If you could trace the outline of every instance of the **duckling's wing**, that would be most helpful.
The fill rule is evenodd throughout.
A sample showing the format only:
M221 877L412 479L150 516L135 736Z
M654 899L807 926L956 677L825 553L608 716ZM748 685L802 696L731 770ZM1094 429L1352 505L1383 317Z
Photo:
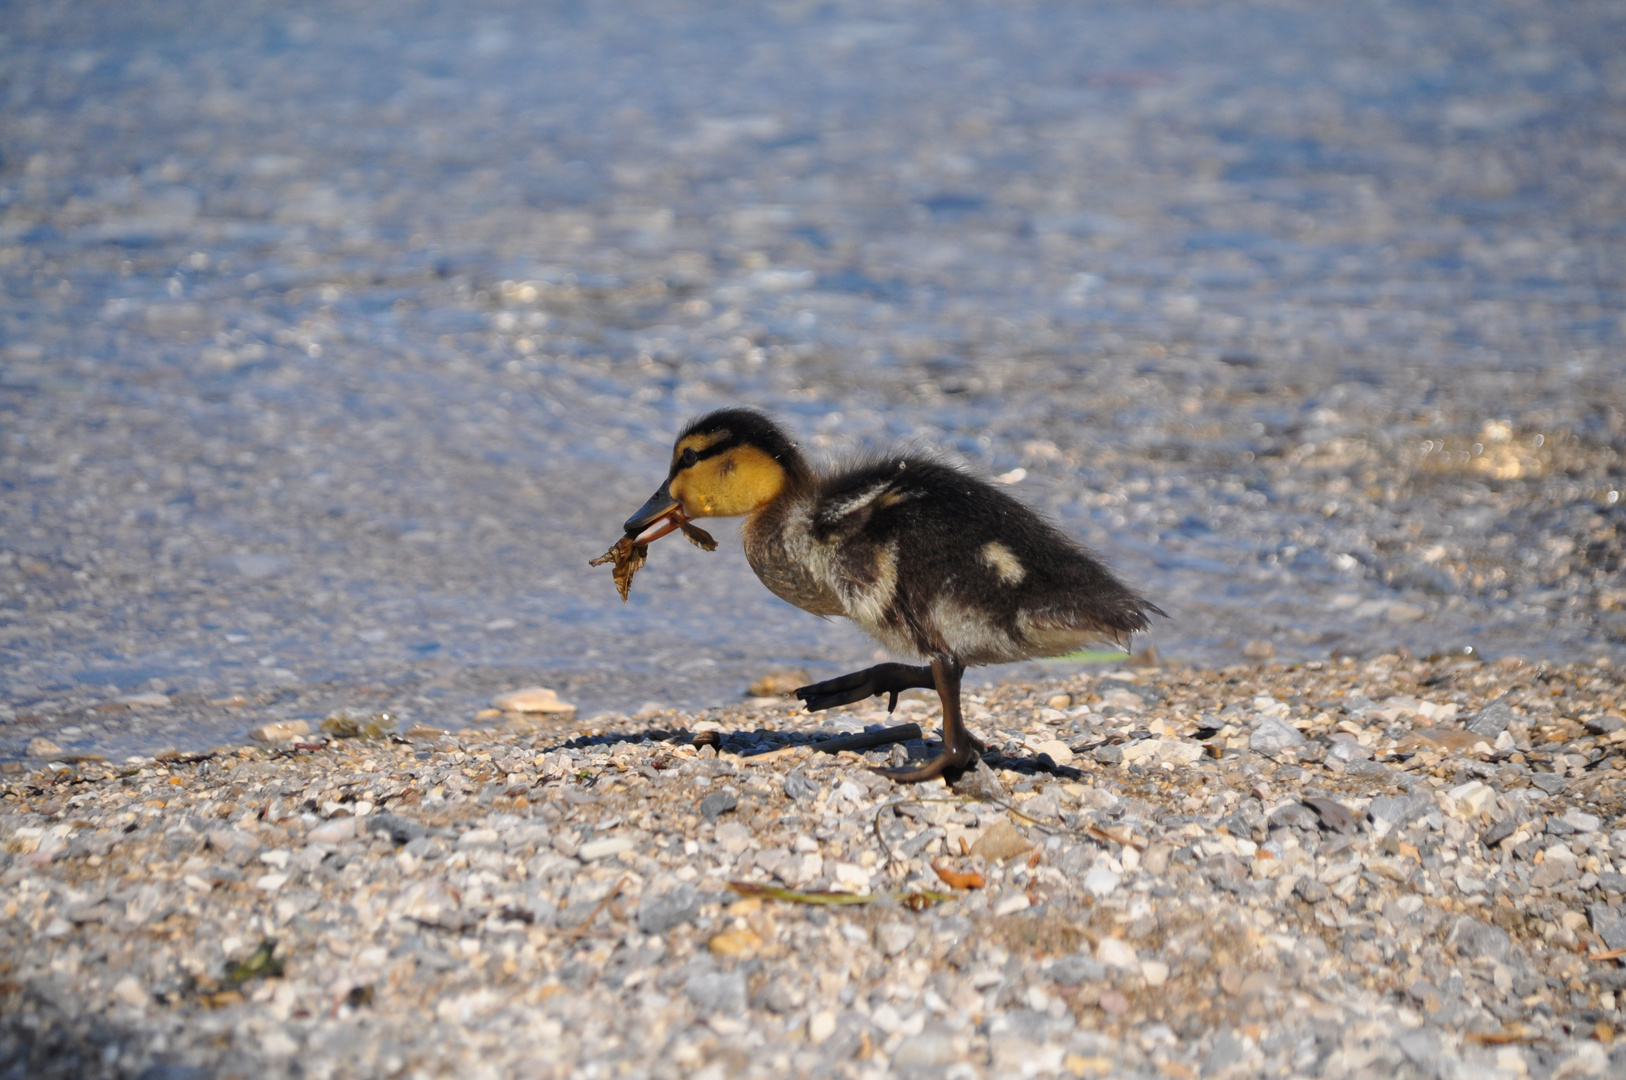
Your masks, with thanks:
M1132 632L1146 628L1149 614L1162 612L1126 587L1095 557L1006 492L950 466L929 459L903 458L852 471L830 482L821 493L811 524L839 558L850 595L849 614L890 647L906 636L920 654L955 654L971 665L1063 653L1103 639L1122 641Z

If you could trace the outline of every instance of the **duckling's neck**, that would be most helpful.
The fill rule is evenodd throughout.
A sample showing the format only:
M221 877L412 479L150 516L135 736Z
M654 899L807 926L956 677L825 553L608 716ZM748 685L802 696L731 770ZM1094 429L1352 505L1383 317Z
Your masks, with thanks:
M826 581L812 570L818 561L810 525L811 508L817 489L817 477L798 453L792 458L780 459L786 470L785 481L777 494L748 515L741 532L747 560L760 580L776 595L797 607L825 617L844 614L844 608Z

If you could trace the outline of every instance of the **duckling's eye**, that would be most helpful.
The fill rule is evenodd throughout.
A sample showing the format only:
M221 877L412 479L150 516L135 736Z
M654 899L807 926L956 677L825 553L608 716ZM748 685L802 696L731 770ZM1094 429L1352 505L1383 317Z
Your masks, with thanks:
M686 468L694 465L698 459L698 454L693 448L684 449L684 451L680 458L680 462L681 466Z

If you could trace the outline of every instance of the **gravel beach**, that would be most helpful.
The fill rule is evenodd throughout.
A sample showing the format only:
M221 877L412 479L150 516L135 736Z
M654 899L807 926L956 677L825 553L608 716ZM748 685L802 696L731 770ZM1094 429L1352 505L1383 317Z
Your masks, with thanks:
M930 733L937 706L912 691L891 718L877 707L810 716L777 697L699 713L651 710L640 717L506 714L487 729L448 731L356 715L259 731L263 743L111 761L81 759L7 764L0 813L0 1057L13 1077L146 1077L1034 1076L1609 1077L1626 1071L1626 966L1626 728L1619 671L1606 660L1564 666L1393 655L1195 671L1141 666L972 693L967 720L989 742L988 768L960 785L896 788L864 767L932 752L920 739L857 752L821 753L817 742L915 722Z
M1549 1078L1626 1076L1626 699L1626 9L1616 0L1261 0L996 3L436 0L369 6L274 0L12 0L0 32L0 1079L814 1077ZM1167 611L1132 660L978 669L966 717L991 752L964 786L897 789L867 768L932 754L937 700L801 714L784 690L889 658L848 624L807 618L760 588L725 523L719 553L660 547L624 605L589 561L652 489L687 416L742 403L773 412L821 463L924 444L1009 487Z

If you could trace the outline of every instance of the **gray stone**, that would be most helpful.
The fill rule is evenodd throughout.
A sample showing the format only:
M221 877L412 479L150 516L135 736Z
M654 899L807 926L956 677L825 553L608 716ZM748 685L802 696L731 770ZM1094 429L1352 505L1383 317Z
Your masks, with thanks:
M1611 905L1600 903L1594 903L1587 907L1592 930L1599 936L1610 949L1626 948L1626 905Z
M1345 835L1354 835L1358 830L1357 822L1347 807L1336 800L1323 797L1307 797L1301 801L1317 814L1323 827L1331 831L1335 831Z
M1606 891L1626 895L1626 874L1605 872L1598 875L1598 886Z
M809 802L816 798L820 786L799 772L791 772L785 776L782 785L786 797L799 802Z
M1567 782L1564 777L1552 772L1533 772L1530 777L1530 783L1548 795L1556 795L1565 789Z
M420 822L386 812L367 816L367 830L385 833L391 841L397 845L403 845L426 835L427 830Z
M1593 735L1607 735L1626 727L1626 719L1612 715L1605 715L1587 720L1584 725L1586 730Z
M1327 887L1312 877L1301 877L1295 885L1294 891L1304 902L1312 904L1319 903L1325 900L1330 894Z
M1307 741L1303 734L1279 717L1271 716L1261 716L1256 722L1250 737L1249 747L1254 751L1269 756L1273 756L1285 750L1304 746Z
M1386 822L1392 827L1403 827L1427 812L1433 805L1432 800L1423 794L1409 794L1402 796L1381 796L1373 799L1368 807L1368 814L1374 822Z
M1400 1035L1396 1041L1403 1054L1410 1060L1432 1074L1437 1066L1440 1052L1438 1043L1434 1035L1426 1030L1414 1030Z
M696 917L702 904L701 898L694 886L688 883L682 883L670 891L654 896L645 895L641 900L636 913L635 920L639 930L646 934L663 933L681 924L692 922Z
M979 758L973 767L967 770L949 786L956 795L982 801L1005 799L1006 793L998 778L985 762Z
M916 929L912 925L902 922L888 922L877 927L875 933L876 943L885 956L891 957L903 952L916 938Z
M1516 719L1511 707L1500 698L1484 706L1466 725L1467 730L1493 741L1505 731L1511 722Z
M1602 823L1598 816L1576 809L1571 809L1563 815L1562 820L1570 829L1573 833L1592 833L1600 830Z
M257 838L239 830L233 828L212 830L208 834L208 847L222 854L225 858L239 866L246 865L258 852L261 846Z
M1472 960L1483 958L1488 958L1496 962L1505 962L1510 955L1512 942L1510 937L1504 930L1481 922L1469 916L1462 916L1456 920L1447 938L1447 945L1454 945L1461 957Z
M1217 1075L1241 1060L1244 1050L1243 1045L1234 1033L1228 1032L1219 1037L1204 1062L1202 1070L1203 1075Z
M1162 700L1163 694L1156 686L1132 682L1120 679L1103 678L1096 684L1096 690L1103 696L1113 691L1124 691L1140 698L1147 705L1156 705Z
M738 807L738 797L733 793L726 790L721 790L710 793L702 799L700 806L701 815L708 821L713 822L724 813L730 812Z
M906 1038L897 1048L890 1062L894 1069L918 1068L922 1069L939 1068L952 1064L960 1058L954 1046L952 1030L942 1025L933 1023L926 1026L919 1034Z
M741 972L704 972L691 975L684 987L685 993L698 1010L704 1013L737 1016L745 1010L747 1001L745 975Z
M1087 982L1101 982L1107 977L1107 971L1105 965L1093 959L1075 955L1062 958L1054 962L1049 971L1050 978L1059 985L1072 986Z
M1354 736L1346 732L1339 732L1331 737L1331 746L1329 750L1329 756L1345 762L1364 761L1373 759L1373 750L1362 745Z
M1289 802L1280 807L1270 815L1269 821L1270 827L1290 827L1307 831L1319 831L1319 819L1315 813L1301 803Z
M1092 755L1098 763L1112 765L1121 763L1123 756L1121 745L1108 744L1096 748Z
M1519 822L1517 815L1511 814L1499 822L1493 823L1481 836L1481 842L1488 848L1493 848L1504 840L1513 835L1517 830Z

